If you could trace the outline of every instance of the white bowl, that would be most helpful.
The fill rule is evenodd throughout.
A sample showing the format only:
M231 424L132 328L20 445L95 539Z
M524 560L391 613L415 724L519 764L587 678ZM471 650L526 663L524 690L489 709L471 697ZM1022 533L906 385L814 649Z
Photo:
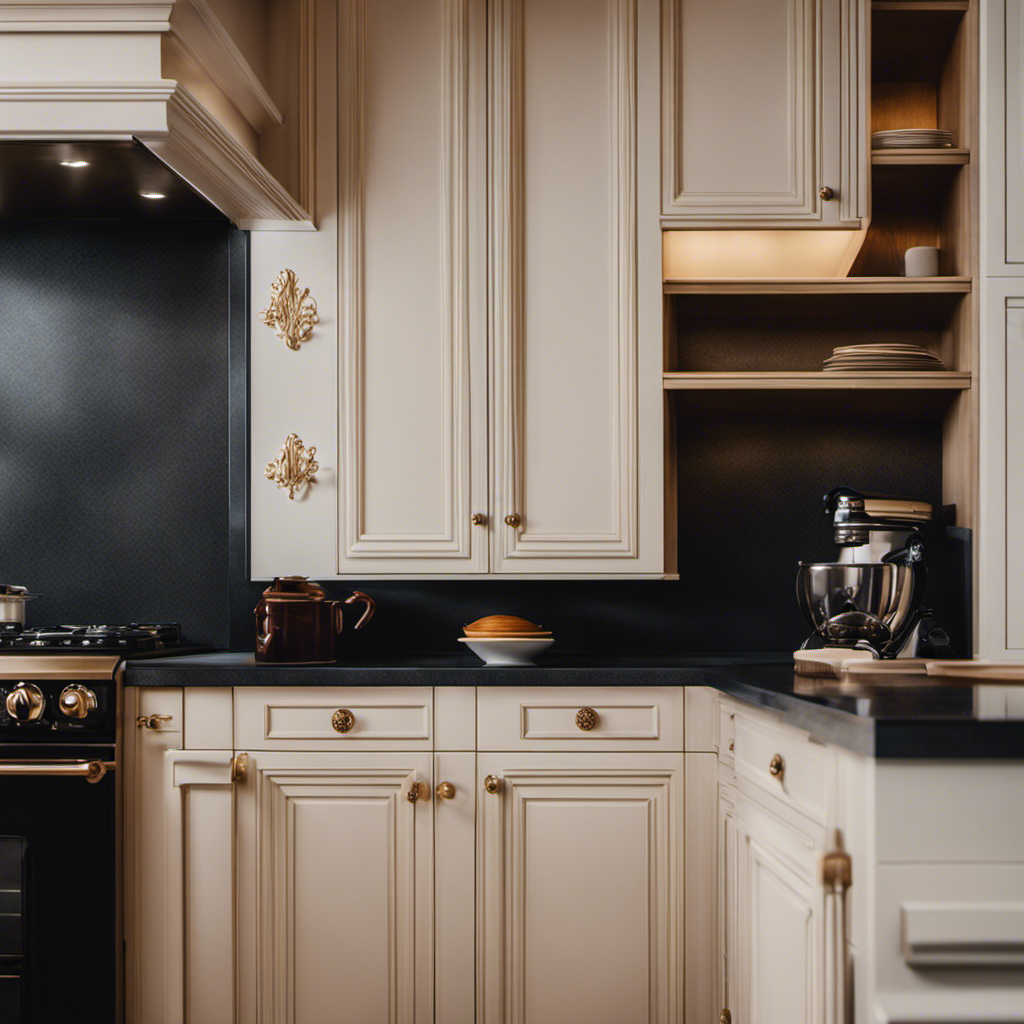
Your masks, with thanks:
M461 637L458 641L464 643L489 666L525 666L534 664L533 659L545 650L554 642L552 638L531 639L527 638L494 638L490 639Z

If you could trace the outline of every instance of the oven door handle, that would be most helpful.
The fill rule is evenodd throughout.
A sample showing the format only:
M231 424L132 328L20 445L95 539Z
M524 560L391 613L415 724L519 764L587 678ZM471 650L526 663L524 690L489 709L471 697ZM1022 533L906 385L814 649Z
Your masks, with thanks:
M116 770L117 762L100 760L70 761L41 761L21 760L19 761L0 761L0 776L74 776L84 778L87 782L98 783L108 771Z

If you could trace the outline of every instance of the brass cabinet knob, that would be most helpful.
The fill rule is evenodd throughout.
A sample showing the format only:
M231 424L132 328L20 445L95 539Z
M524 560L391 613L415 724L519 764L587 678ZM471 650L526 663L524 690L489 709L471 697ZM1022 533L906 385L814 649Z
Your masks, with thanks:
M576 712L575 719L575 723L580 730L585 731L592 731L598 723L599 717L596 711L589 707L583 707Z
M836 195L834 189L829 186L822 186L819 191L820 198L824 201L830 201L834 199Z
M435 792L438 798L445 800L450 800L454 798L456 794L456 788L454 784L449 781L443 781L437 785Z
M340 733L347 733L351 731L355 723L354 713L347 709L339 709L333 713L331 721L333 728Z
M174 717L170 715L153 714L140 716L136 720L136 724L138 728L144 728L153 731L158 730L162 722L170 722Z
M80 684L68 684L61 693L58 702L59 708L64 715L70 718L82 719L86 717L90 711L97 708L97 698L91 690Z
M730 1010L727 1008L723 1008L720 1014L719 1024L732 1024L732 1018Z
M249 758L248 754L243 752L236 755L232 758L231 765L231 779L232 783L239 784L244 783L248 775Z
M412 782L406 794L406 798L411 804L415 804L420 798L423 793L424 785L418 782Z
M504 517L504 521L509 527L518 528L521 524L521 517L516 513L510 513Z
M45 698L39 687L32 683L20 682L8 694L6 700L6 708L8 715L18 721L33 721L40 718L45 707Z
M785 768L784 760L780 754L775 754L770 761L769 771L772 776L782 779Z
M471 522L473 526L485 526L487 523L487 517L485 513L479 512L474 512L471 516Z
M484 781L484 787L487 793L492 794L498 794L502 788L502 782L501 778L495 775L487 775Z

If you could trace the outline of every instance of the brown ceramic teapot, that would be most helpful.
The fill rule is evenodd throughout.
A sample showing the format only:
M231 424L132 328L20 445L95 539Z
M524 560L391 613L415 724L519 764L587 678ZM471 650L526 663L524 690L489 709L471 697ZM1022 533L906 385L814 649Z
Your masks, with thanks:
M255 610L256 622L256 661L279 663L327 663L336 661L343 624L343 605L364 602L367 607L354 627L361 628L373 615L375 608L373 599L358 590L343 602L328 600L320 585L300 576L275 577L273 585L265 590Z

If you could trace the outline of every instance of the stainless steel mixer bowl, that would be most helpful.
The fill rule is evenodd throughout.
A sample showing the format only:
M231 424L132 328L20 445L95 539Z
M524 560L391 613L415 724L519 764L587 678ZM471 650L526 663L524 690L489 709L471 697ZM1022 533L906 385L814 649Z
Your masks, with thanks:
M885 624L891 636L898 636L916 609L914 571L910 566L879 563L799 563L796 585L798 603L807 620L820 635L836 640L864 640L876 642L883 639L877 623Z

